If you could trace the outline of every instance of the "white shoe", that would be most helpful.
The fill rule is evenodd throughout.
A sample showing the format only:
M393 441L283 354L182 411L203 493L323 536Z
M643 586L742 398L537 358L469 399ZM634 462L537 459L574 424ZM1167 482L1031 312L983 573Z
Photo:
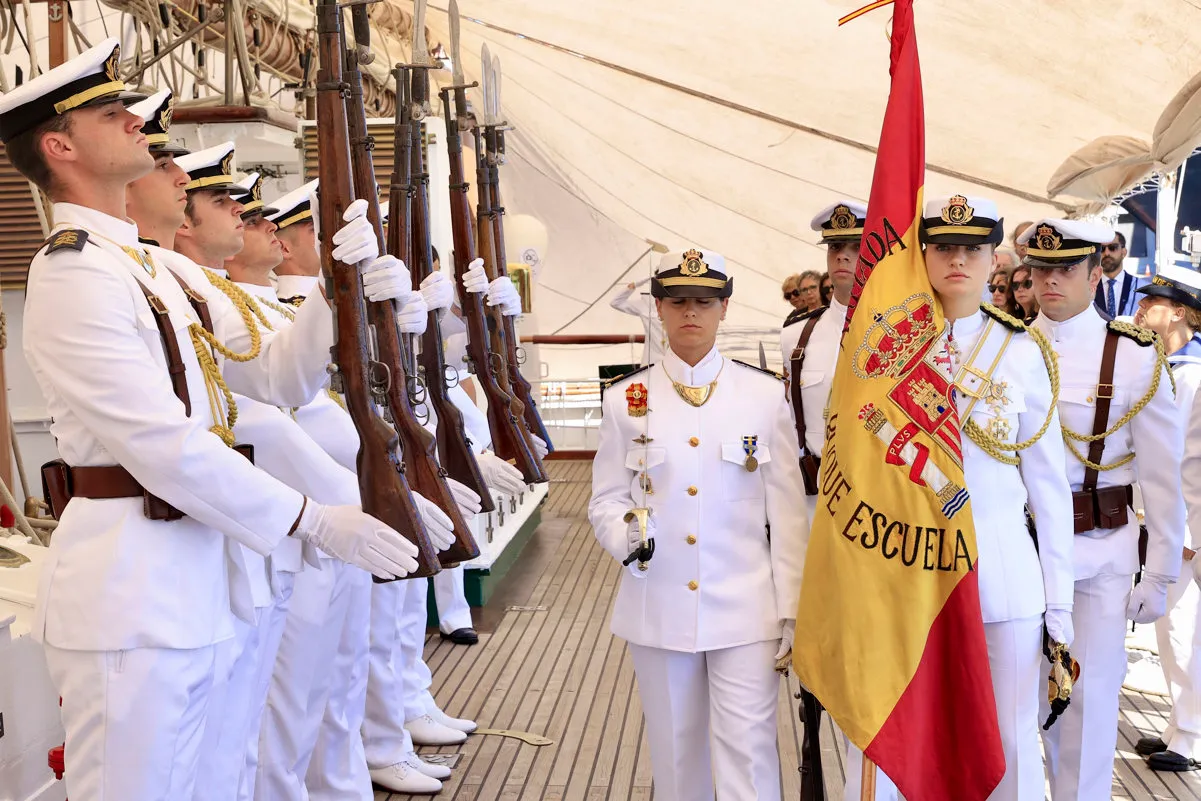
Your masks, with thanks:
M436 722L444 726L469 734L475 732L478 727L477 722L467 719L462 719L451 717L437 707L433 707L428 715Z
M441 791L442 783L410 766L407 762L401 762L384 768L370 770L369 774L373 783L393 792L407 794L435 794Z
M441 764L428 763L421 759L419 755L414 752L410 752L405 758L404 762L414 769L432 778L439 780L445 780L451 776L451 768Z
M408 730L415 744L426 746L445 746L461 744L468 738L466 733L439 723L428 714L405 722L404 728Z

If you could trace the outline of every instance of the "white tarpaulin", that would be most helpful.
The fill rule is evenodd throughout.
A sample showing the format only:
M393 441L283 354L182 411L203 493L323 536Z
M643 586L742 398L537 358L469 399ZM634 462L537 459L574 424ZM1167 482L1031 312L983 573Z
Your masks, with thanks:
M552 254L542 272L543 287L559 296L540 298L537 330L551 332L596 298L652 239L672 247L693 244L725 253L738 277L730 323L748 326L778 325L785 312L778 283L786 274L824 266L824 252L807 226L812 213L838 197L867 198L888 82L887 8L838 29L836 19L858 4L826 1L743 3L735 7L709 0L554 2L550 0L463 0L463 66L470 80L479 76L478 48L484 41L503 63L503 112L522 133L511 138L512 169L538 170L541 200L514 187L506 198L512 211L572 216L610 244L583 253L597 238L577 239L574 228L547 220ZM927 193L982 194L996 198L1009 224L1058 210L1043 199L1048 179L1065 157L1102 135L1147 137L1172 96L1201 66L1201 8L1185 2L1134 4L1112 0L1051 4L1035 0L964 4L947 0L920 0L915 9L927 109ZM638 329L604 304L575 321L565 333ZM448 43L446 15L432 8L428 22L434 40ZM554 197L569 196L579 202L575 210Z

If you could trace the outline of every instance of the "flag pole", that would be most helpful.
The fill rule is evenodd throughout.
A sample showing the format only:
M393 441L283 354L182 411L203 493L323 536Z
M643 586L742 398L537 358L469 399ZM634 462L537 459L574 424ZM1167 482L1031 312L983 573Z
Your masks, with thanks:
M874 801L876 786L877 767L873 761L864 755L862 761L861 788L861 793L860 797L861 801Z

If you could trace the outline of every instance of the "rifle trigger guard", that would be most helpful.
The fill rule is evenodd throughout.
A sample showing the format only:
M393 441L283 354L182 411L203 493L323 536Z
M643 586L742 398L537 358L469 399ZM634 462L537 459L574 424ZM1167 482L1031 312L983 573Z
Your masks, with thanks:
M501 375L505 374L506 362L502 355L494 352L489 352L488 357L493 374Z
M519 345L515 350L517 365L524 365L527 360L527 354L525 348Z
M387 392L391 385L391 372L389 366L381 362L372 360L369 364L369 380L372 392L379 395L386 395Z
M460 380L458 371L450 365L444 364L443 366L444 376L443 376L445 385L449 388L454 388L460 384Z
M408 384L406 391L409 397L411 404L415 407L423 405L428 396L428 392L423 378L411 374L408 378ZM428 412L425 417L428 421Z

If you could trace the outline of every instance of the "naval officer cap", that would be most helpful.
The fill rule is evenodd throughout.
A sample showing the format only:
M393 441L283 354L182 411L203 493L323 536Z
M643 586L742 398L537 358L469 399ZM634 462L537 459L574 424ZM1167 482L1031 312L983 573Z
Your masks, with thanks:
M143 118L145 122L141 130L146 137L150 152L155 155L162 154L174 156L183 156L189 154L189 150L170 141L169 130L172 119L174 102L171 90L166 89L128 107L130 112Z
M658 270L652 278L651 293L654 298L728 298L732 295L733 278L729 277L724 257L713 251L689 249L683 252L667 253L662 256Z
M275 200L272 204L278 211L266 215L268 219L276 225L279 231L297 223L314 218L311 206L311 199L318 187L319 181L315 179Z
M1149 284L1137 289L1135 293L1141 293L1153 297L1161 297L1201 312L1201 274L1191 269L1170 264L1166 264L1160 268Z
M1078 263L1099 252L1100 246L1111 242L1115 236L1114 230L1107 226L1087 221L1044 218L1027 227L1018 239L1017 244L1027 246L1027 254L1023 261L1024 265L1047 268L1067 267Z
M278 209L265 205L262 199L262 178L258 172L252 172L236 183L240 191L246 192L246 197L241 200L243 211L240 216L244 221L256 215L266 216L276 213Z
M234 142L230 141L207 149L191 153L176 160L176 164L188 173L189 181L184 190L190 192L205 190L227 190L232 197L241 197L247 195L248 191L239 186L234 177Z
M1004 240L1004 220L1000 217L995 203L985 198L958 195L936 198L927 202L919 225L919 241L923 244L974 245L999 244Z
M844 199L831 204L815 215L811 221L811 230L820 231L823 243L850 241L857 241L861 239L866 223L867 206L857 201Z
M71 111L116 101L129 105L145 98L144 94L128 91L119 76L120 49L117 38L108 38L72 59L34 78L0 97L0 141L6 143L53 118Z

